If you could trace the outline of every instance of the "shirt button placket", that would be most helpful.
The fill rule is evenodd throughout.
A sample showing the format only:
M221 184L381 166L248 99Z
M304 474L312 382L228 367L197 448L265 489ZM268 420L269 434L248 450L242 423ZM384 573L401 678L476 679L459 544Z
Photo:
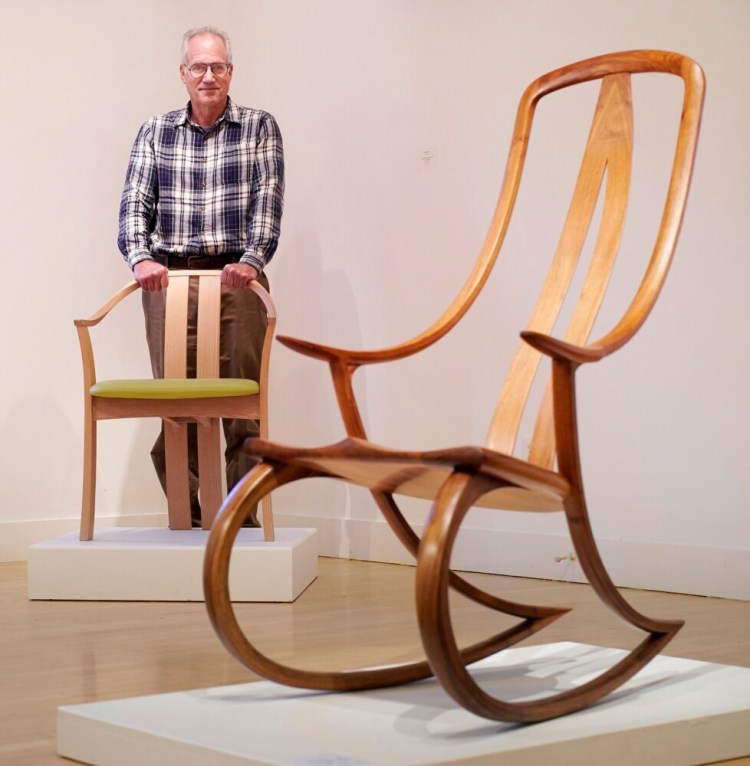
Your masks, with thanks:
M204 165L202 179L201 210L202 214L201 231L201 236L204 237L209 228L209 223L206 216L207 204L207 199L206 194L208 186L208 175L210 171L209 155L211 143L209 141L211 134L207 132L203 134L204 152L203 161Z

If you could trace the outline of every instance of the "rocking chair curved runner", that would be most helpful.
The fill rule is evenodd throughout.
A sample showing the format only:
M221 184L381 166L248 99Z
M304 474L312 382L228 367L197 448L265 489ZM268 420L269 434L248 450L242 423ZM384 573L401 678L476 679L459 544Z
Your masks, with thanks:
M405 343L379 351L344 350L282 336L278 340L298 352L328 362L348 438L337 444L315 449L291 447L262 440L249 440L245 448L262 461L232 492L217 518L206 549L204 584L208 613L220 638L232 654L258 674L284 684L324 690L356 690L394 685L435 675L450 695L467 709L488 719L528 723L563 715L590 705L622 684L662 650L680 628L683 622L648 618L634 609L615 588L597 551L586 507L579 453L575 381L579 366L602 360L626 344L645 322L663 286L681 226L696 148L704 94L704 76L698 64L683 55L659 51L634 51L597 57L553 71L531 83L520 100L505 176L494 217L477 263L455 300L431 327ZM228 567L233 543L248 509L271 490L290 482L321 475L368 487L389 525L417 561L416 610L427 661L340 672L314 672L285 666L260 653L238 625L228 593ZM516 201L537 102L555 91L598 79L601 85L585 152L562 233L545 283L504 383L484 445L420 452L394 450L369 443L353 391L352 376L361 366L401 359L430 347L457 324L482 290L502 245ZM536 512L563 511L584 574L604 604L647 635L638 646L597 678L543 699L509 702L490 695L476 683L466 665L524 639L569 610L512 603L480 590L450 570L451 551L464 517L472 506ZM588 341L620 245L630 184L633 141L631 76L655 72L678 76L684 82L684 99L670 181L659 228L648 265L635 295L619 321L598 340ZM518 624L470 647L457 646L449 609L449 587L487 608L519 617ZM528 457L522 459L512 453L537 368L544 355L551 359L551 379L538 412ZM601 221L589 265L562 338L551 336L571 284L602 189ZM433 505L421 540L407 523L393 496L400 494L430 499Z

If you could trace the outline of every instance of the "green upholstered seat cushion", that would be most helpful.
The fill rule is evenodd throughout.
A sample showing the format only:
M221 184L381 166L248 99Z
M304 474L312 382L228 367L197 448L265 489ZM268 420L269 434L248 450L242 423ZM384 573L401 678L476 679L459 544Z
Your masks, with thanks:
M144 399L177 399L227 397L253 395L259 392L259 384L252 380L232 378L222 378L218 379L142 379L108 380L98 382L91 387L90 392L93 396L111 398Z

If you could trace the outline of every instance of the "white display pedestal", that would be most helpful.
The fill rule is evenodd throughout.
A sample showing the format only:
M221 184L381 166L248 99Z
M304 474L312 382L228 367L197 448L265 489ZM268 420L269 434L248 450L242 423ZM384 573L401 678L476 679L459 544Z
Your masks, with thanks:
M306 691L263 682L63 707L58 710L58 754L94 766L413 766L436 764L499 766L581 766L613 764L623 766L691 766L750 754L750 669L658 656L629 683L595 706L569 716L526 727L492 722L468 713L453 702L434 680L378 691L338 694ZM512 699L542 695L583 682L585 677L611 665L624 652L573 643L560 643L534 647L509 649L472 666L485 688L499 694L503 688Z
M30 599L70 600L203 601L202 571L205 546L209 532L201 530L174 531L155 528L110 528L96 531L93 541L80 542L75 532L29 547L28 566L28 595ZM291 602L317 577L317 533L315 529L277 528L275 542L264 542L262 529L242 528L232 551L230 570L230 595L233 601Z

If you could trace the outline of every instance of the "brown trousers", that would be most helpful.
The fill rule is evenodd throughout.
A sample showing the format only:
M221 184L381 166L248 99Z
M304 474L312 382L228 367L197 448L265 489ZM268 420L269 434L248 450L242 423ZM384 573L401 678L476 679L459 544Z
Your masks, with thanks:
M265 308L254 291L222 287L220 345L220 376L259 380L262 346L267 324ZM255 464L256 460L247 455L242 448L245 439L259 434L258 422L250 420L223 419L223 427L226 445L225 454L227 487L229 491ZM142 292L147 339L154 378L162 378L164 373L165 292ZM201 520L198 493L199 481L197 451L197 430L195 424L189 424L188 430L191 512L194 521ZM191 279L189 299L188 328L187 377L195 377L196 356L197 300L197 283ZM166 494L166 464L163 428L151 451L151 458L161 485ZM269 286L265 275L260 275L258 281L268 290Z

